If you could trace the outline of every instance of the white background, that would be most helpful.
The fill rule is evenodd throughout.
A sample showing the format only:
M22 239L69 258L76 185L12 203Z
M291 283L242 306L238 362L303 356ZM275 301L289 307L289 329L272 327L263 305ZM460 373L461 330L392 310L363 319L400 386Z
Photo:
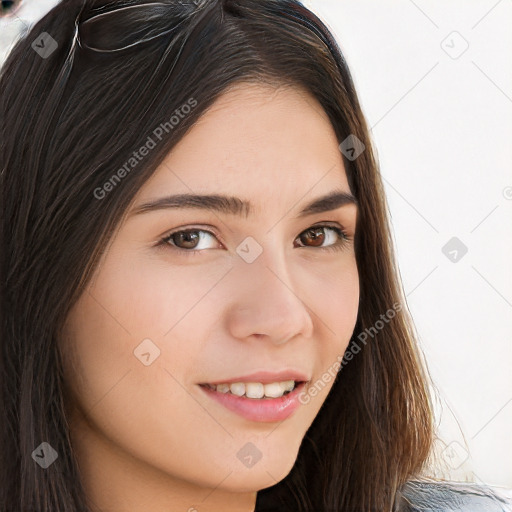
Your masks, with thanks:
M441 442L437 443L435 474L446 478L512 488L512 53L512 2L508 0L456 1L396 0L384 3L373 0L310 0L303 3L317 13L333 32L348 62L375 143L387 194L401 276L408 303L418 330L420 342L439 396L437 412ZM55 5L56 0L27 0L12 20L0 20L0 64L15 37ZM452 262L441 250L453 236L467 247L467 254L451 252Z

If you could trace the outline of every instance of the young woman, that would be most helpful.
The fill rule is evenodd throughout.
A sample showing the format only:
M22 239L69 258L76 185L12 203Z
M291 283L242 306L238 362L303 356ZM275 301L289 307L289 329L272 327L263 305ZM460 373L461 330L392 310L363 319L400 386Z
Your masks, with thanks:
M347 65L336 42L323 23L296 0L125 1L62 0L18 42L1 70L2 132L2 282L0 510L59 512L98 511L376 511L411 510L435 438L427 377L396 269L385 198L368 130Z

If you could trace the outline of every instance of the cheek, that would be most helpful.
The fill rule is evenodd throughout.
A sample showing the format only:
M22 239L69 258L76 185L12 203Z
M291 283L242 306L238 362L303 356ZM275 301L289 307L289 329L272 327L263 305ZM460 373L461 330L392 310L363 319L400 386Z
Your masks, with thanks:
M317 364L315 372L315 377L323 382L317 386L317 394L320 401L324 401L334 382L338 368L337 364L342 359L354 330L357 320L359 304L359 276L354 258L331 268L327 267L323 268L321 273L311 277L314 294L309 297L317 334L315 338L318 342L317 355Z
M169 330L172 324L172 309L177 301L172 295L171 284L162 282L161 275L140 267L124 266L123 259L110 259L116 263L103 267L96 275L91 286L71 310L63 331L64 363L65 379L70 387L75 406L83 412L91 425L124 450L173 472L179 473L179 464L197 443L199 437L204 446L210 438L201 430L205 422L204 411L183 386L184 376L191 371L195 348L184 344L177 351L156 333ZM154 340L160 354L153 360L151 343L145 347L145 352L149 351L152 362L147 366L134 354L134 350L146 339ZM72 414L78 433L77 440L82 434L82 424L78 416ZM160 324L155 326L156 318L160 318ZM168 451L161 450L163 445L168 446ZM181 289L183 283L178 283L176 288Z
M193 310L228 269L217 266L215 272L208 272L206 266L190 264L181 258L182 265L168 263L162 255L157 256L155 252L149 256L141 251L131 254L126 250L112 254L107 263L100 271L89 292L114 320L136 339L152 338L161 339L168 334L179 323L188 321L194 314Z
M351 257L331 265L325 265L315 272L305 270L302 275L307 275L310 281L308 287L312 291L308 293L315 318L317 329L330 339L335 340L338 348L345 344L352 333L357 319L359 303L359 277L355 258Z
M112 252L96 273L88 288L70 312L64 331L64 353L67 357L67 378L86 408L92 407L100 400L107 390L115 388L115 393L121 403L123 394L139 395L144 390L148 391L157 404L159 399L152 390L167 390L164 399L173 400L182 388L170 377L169 372L181 381L185 379L188 371L196 365L198 346L186 341L193 337L187 335L192 328L201 328L203 335L209 318L215 318L218 314L210 307L207 311L204 305L207 300L200 304L206 293L223 277L224 269L208 276L197 266L172 267L163 261L134 255L125 249ZM144 355L149 353L149 365L143 365ZM133 382L133 388L129 387L128 382Z
M337 328L342 330L340 333L337 329L335 335L343 335L347 326L354 326L357 318L359 299L359 277L355 263L345 265L342 271L334 272L330 273L323 279L322 284L323 291L322 296L322 301L323 309Z

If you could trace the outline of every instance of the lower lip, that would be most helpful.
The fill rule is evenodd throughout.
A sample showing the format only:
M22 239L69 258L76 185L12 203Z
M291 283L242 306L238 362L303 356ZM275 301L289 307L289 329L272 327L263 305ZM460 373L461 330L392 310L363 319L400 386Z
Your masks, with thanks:
M243 396L237 396L230 393L221 393L202 385L199 386L206 394L230 410L251 421L264 422L272 422L281 421L287 418L299 407L300 403L298 397L301 392L307 383L303 382L298 385L289 393L278 398L270 398L254 399Z

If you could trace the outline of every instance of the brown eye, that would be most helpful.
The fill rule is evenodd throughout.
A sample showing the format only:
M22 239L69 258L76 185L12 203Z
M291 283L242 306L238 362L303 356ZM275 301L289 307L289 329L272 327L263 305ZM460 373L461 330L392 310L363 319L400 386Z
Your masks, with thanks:
M322 250L330 250L334 251L343 249L350 238L341 227L333 226L324 224L324 225L313 226L300 234L298 238L305 247L309 247L318 248ZM332 233L335 235L326 235L326 231ZM331 244L325 245L326 241Z
M325 239L324 227L315 227L309 229L302 233L299 237L302 243L307 245L310 241L315 248L322 245Z
M189 249L193 249L197 244L199 237L196 232L180 232L173 235L173 241L176 245L181 246L181 248Z
M194 249L200 239L199 234L198 236L198 231L181 231L171 235L170 238L177 247L184 249Z
M194 252L197 248L199 243L209 236L215 238L214 234L206 230L200 229L190 229L186 230L175 231L163 239L163 242L175 247L179 250ZM200 248L196 251L199 252Z

